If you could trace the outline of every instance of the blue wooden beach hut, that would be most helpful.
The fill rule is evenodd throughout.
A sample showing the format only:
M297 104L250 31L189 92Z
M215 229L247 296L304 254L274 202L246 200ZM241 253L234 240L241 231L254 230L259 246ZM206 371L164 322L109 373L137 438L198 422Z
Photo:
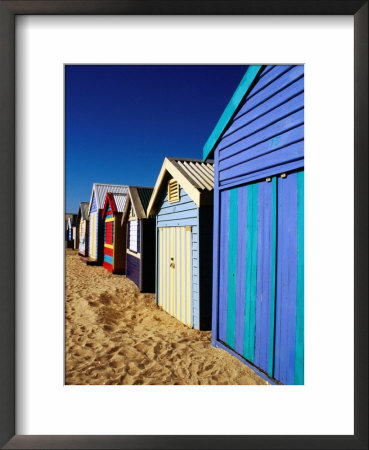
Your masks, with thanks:
M122 219L122 223L127 231L127 238L125 255L126 259L126 276L136 284L141 292L155 292L155 216L147 216L147 207L154 188L144 187L128 186L128 196L125 211Z
M213 345L223 348L263 374L284 384L304 384L304 66L281 65L271 66L250 66L204 147L203 159L214 158L214 253L213 276L213 318L212 333Z
M211 323L212 218L213 212L213 163L204 163L200 160L190 159L165 158L164 162L153 191L147 211L147 215L156 214L156 301L163 309L189 327L199 329L210 329Z
M103 264L104 254L104 222L101 214L105 201L107 193L118 193L127 195L128 191L128 187L124 185L114 185L110 184L94 183L93 185L89 207L88 219L89 221L89 252L88 256L85 260L87 264Z

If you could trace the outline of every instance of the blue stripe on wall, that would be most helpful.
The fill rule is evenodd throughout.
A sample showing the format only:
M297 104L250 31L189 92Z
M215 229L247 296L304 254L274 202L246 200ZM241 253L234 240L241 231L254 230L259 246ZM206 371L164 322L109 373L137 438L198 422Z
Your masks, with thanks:
M298 249L297 272L297 294L296 317L296 338L295 361L295 384L300 385L304 384L304 171L297 173L298 193Z
M111 256L107 255L104 254L104 261L105 261L111 264L112 266L113 264L113 258Z
M245 306L246 260L246 243L247 235L246 231L247 219L247 187L240 187L238 190L238 219L237 234L238 232L237 241L237 268L236 291L236 307L235 330L235 349L238 353L243 354L244 338L244 328Z
M229 230L229 198L230 196L229 191L221 192L220 199L220 228L222 231L222 239L220 245L220 269L219 292L219 339L226 342L227 322L227 306L228 284L228 252Z
M255 325L256 289L257 257L257 213L258 207L257 203L258 195L258 184L252 184L247 187L248 192L247 209L247 248L246 252L247 256L246 261L246 286L245 309L244 347L244 354L245 358L252 362L254 361Z
M255 356L254 363L259 367L266 372L268 371L269 353L270 308L271 275L270 271L271 249L272 201L272 183L262 181L259 185L258 210L258 234L257 238L258 242L257 279L256 304L255 325Z
M235 323L236 301L237 252L238 252L237 243L237 233L238 221L237 217L238 213L238 188L230 190L229 226L229 240L228 263L228 284L227 307L227 332L226 343L233 349L235 345Z
M296 334L296 303L297 281L297 174L293 173L288 175L286 179L278 178L278 229L277 252L277 281L276 304L276 329L275 352L275 378L285 384L294 384L295 332Z

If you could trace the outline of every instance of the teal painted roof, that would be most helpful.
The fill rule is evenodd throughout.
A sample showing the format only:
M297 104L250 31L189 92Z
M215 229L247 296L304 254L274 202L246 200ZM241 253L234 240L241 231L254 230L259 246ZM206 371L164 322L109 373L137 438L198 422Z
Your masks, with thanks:
M215 127L204 146L203 151L203 160L213 157L213 150L218 141L241 102L247 93L252 83L260 71L262 67L261 65L250 65L228 104Z

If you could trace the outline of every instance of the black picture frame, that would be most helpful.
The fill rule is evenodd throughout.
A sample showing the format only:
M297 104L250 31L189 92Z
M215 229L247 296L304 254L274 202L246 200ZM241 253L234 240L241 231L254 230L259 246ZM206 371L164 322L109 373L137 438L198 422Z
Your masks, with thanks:
M233 449L249 448L258 449L368 449L368 128L368 1L362 0L143 0L60 0L24 1L18 0L0 1L0 203L3 207L0 217L0 349L0 445L8 449L54 448L81 449L109 448L164 449L218 449L222 448ZM118 14L156 14L254 15L307 15L354 15L354 118L355 122L354 137L354 253L354 330L355 335L354 364L354 435L346 436L204 436L45 436L15 436L15 301L16 283L21 283L21 279L15 279L15 227L8 224L15 223L15 201L16 195L15 162L15 17L20 14L85 14L89 15Z

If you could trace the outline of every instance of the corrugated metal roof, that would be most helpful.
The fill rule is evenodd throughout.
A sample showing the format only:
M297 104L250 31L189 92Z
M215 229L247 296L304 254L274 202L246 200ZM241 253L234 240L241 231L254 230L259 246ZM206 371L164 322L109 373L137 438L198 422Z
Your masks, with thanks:
M153 188L148 187L136 186L129 186L129 190L130 202L131 203L137 218L140 219L146 218L146 210L150 200L152 192L153 192Z
M200 190L206 190L210 191L214 189L214 167L213 163L208 162L204 163L202 160L192 159L188 159L166 158L170 161L180 170L184 172L189 180L193 185L195 187Z
M82 220L86 220L88 217L88 213L89 203L87 202L81 202L80 205L79 210L78 217L81 217Z
M127 193L111 193L112 196L114 200L116 206L117 212L121 213L122 211L123 213L126 204L127 198Z
M91 197L89 205L89 210L90 210L94 193L96 198L97 209L103 209L106 196L107 192L114 193L123 193L128 194L128 186L124 185L116 185L108 184L94 183L93 186Z
M143 208L145 212L146 212L153 190L153 188L137 188L138 194Z
M208 204L212 202L212 198L214 186L214 166L212 161L203 162L199 159L181 158L170 158L166 157L163 164L155 185L154 189L147 208L147 214L150 215L156 213L156 203L158 200L160 192L167 188L168 174L178 181L181 186L199 208L201 204Z

